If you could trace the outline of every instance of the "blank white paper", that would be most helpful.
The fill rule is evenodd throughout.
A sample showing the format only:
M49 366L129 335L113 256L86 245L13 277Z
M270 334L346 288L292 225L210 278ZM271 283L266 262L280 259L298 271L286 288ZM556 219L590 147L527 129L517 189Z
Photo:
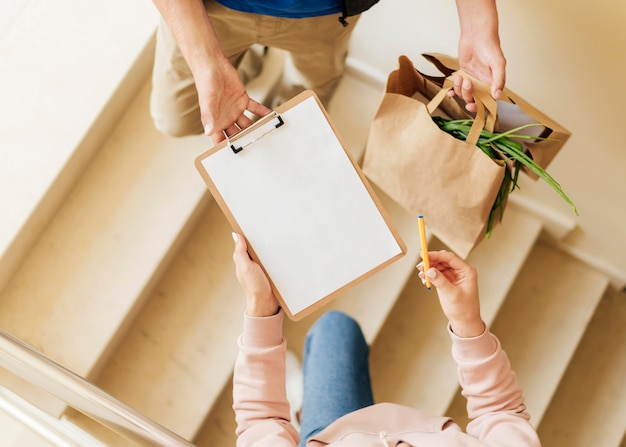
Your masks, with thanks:
M202 164L275 286L289 312L294 315L400 254L402 250L336 136L315 98L311 96L281 114L284 124L235 155L227 146L202 160Z

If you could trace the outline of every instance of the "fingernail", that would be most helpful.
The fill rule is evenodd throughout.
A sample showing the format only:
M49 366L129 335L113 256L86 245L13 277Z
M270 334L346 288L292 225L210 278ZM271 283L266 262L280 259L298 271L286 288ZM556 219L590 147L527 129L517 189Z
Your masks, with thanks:
M235 243L237 243L239 239L238 235L234 232L232 232L232 237Z
M209 123L207 123L204 127L204 131L205 135L210 136L213 132L213 126Z
M431 268L426 273L427 276L432 279L435 278L436 274L436 270Z

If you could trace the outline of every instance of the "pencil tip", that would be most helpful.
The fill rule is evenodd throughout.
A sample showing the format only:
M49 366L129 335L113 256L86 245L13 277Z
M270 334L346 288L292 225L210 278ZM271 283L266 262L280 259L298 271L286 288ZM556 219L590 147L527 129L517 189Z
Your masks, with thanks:
M429 291L432 289L429 287L426 289Z

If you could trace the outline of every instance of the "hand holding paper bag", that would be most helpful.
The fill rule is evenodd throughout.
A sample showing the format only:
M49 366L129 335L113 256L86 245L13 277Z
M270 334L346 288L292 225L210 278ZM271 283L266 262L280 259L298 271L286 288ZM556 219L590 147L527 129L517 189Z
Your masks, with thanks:
M505 88L502 101L496 101L491 95L490 88L474 79L474 97L478 111L473 117L455 98L445 95L450 91L454 76L460 73L449 70L438 58L427 56L447 77L429 77L417 71L409 59L401 55L399 69L390 74L385 95L371 125L363 166L364 173L392 198L411 213L428 215L432 233L461 256L466 257L476 244L497 224L503 213L509 194L516 186L518 173L523 171L532 178L542 178L576 210L575 206L544 168L564 143L569 133ZM528 124L532 130L540 129L540 136L528 131L510 133L518 124ZM469 75L462 73L462 77L472 79Z

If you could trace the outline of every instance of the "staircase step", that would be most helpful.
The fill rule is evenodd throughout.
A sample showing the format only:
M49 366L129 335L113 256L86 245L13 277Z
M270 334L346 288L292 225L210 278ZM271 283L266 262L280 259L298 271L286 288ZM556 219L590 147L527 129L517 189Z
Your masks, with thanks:
M18 445L14 443L25 429L25 427L18 421L12 417L9 413L5 412L2 407L0 410L0 432L2 433L3 443L7 446Z
M609 283L607 276L593 270L544 242L540 241L533 249L492 326L492 330L499 338L510 359L524 392L531 421L535 426L539 425L595 310ZM447 413L462 424L467 422L464 399L458 396Z
M150 2L129 3L123 0L115 0L102 4L78 3L72 0L61 0L51 3L44 0L31 0L11 7L0 22L0 56L3 68L0 72L0 118L3 161L0 165L0 200L3 212L0 224L0 292L8 281L32 245L74 185L135 94L139 83L144 81L149 72L154 43L152 38L159 14Z
M371 351L372 379L377 401L388 401L411 406L436 415L444 414L458 389L456 367L450 354L450 339L446 329L447 322L442 312L435 292L427 290L416 275L412 275L389 316L387 322L374 342ZM469 255L467 261L478 268L482 314L484 321L490 325L508 292L519 270L525 261L540 232L540 223L533 218L521 213L513 207L508 207L503 225L496 228L489 239L482 241ZM447 248L435 239L428 249L435 250Z
M245 298L235 276L232 261L233 241L231 235L232 230L217 204L211 203L167 271L149 298L144 308L96 383L102 388L159 423L187 439L193 439L223 387L230 377L237 351L236 338L240 334L245 302Z
M206 188L193 164L195 156L205 150L208 142L206 137L171 139L156 132L148 115L149 85L146 84L72 192L7 285L0 300L0 326L78 374L90 379L94 377L142 306L153 285L186 235L199 204L207 200ZM0 381L11 381L11 377L1 374Z
M362 160L364 153L371 123L379 106L384 94L384 86L372 83L348 72L342 79L328 106L328 112L342 139L345 146L358 162Z
M33 447L55 447L59 444L55 444L45 439L37 433L25 427L23 427L21 432L18 433L11 439L6 440L6 444L4 443L6 439L3 439L3 446L12 447L20 447L24 446Z
M577 350L542 420L538 430L544 445L554 447L580 447L593 445L611 447L618 447L626 430L626 386L624 386L624 373L626 365L626 294L610 288L605 294L597 309Z
M236 438L235 433L236 427L236 423L232 407L233 403L232 392L232 377L225 385L221 393L206 420L202 428L193 441L196 446L201 447L231 447L236 445Z

